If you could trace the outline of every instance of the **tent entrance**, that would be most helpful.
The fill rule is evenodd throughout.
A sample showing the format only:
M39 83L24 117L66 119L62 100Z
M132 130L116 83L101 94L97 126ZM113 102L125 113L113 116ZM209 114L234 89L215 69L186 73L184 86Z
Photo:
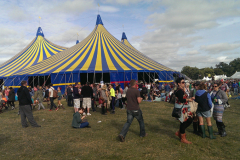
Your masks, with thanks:
M154 72L138 72L138 82L142 81L144 83L150 83L154 82L155 79L158 79L158 75Z
M49 76L32 76L28 77L28 85L32 87L37 86L46 86L50 84L51 82L51 77Z
M80 73L80 80L81 84L86 84L86 82L90 82L91 84L94 83L100 83L100 81L104 81L104 83L110 83L110 73Z

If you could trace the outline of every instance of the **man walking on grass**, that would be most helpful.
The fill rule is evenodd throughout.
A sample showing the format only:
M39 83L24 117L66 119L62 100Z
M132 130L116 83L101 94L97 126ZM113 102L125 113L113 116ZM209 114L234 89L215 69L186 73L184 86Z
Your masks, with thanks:
M28 119L28 120L32 126L33 127L41 127L41 126L37 124L33 117L32 110L32 106L31 106L33 102L32 102L30 94L28 89L27 88L27 83L26 81L22 81L21 83L21 87L19 88L17 92L19 103L19 109L21 116L21 123L23 128L29 127L28 126L26 119L27 117Z
M130 83L130 87L127 91L126 95L127 101L127 121L124 126L119 136L121 142L124 142L125 140L126 135L133 120L135 117L138 121L140 126L140 137L146 137L147 135L145 132L144 120L143 119L142 112L139 107L140 102L141 104L142 99L140 96L140 91L136 89L136 82L135 80L131 80Z
M50 86L49 89L49 94L51 105L50 110L48 111L52 111L53 107L57 109L56 110L57 112L59 108L54 104L54 100L53 93L55 89L53 88L53 84L52 83L48 86Z

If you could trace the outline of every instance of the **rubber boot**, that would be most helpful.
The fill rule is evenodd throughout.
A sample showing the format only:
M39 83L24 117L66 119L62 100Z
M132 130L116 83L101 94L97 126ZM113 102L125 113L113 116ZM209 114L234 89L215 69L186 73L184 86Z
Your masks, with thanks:
M208 126L208 130L210 139L216 139L215 135L214 137L213 134L213 130L212 126Z
M219 122L216 121L217 129L218 127L218 132L214 133L214 135L221 135L221 126L220 126Z
M201 129L202 134L202 138L205 138L206 137L205 130L205 126L203 125L199 125Z
M222 137L223 137L227 136L226 129L225 131L225 126L223 122L219 122L222 124L220 124L221 126L221 131L222 129L221 136Z
M102 114L105 115L106 115L105 112L105 106L102 105Z
M202 135L201 127L200 126L198 121L198 134L201 135Z
M199 135L198 130L198 122L193 122L193 131L194 129L193 133Z
M184 143L188 144L192 144L192 142L188 141L186 138L186 132L185 134L181 134L181 142Z
M175 132L175 135L180 138L178 139L182 139L181 138L180 130L177 130L179 131Z

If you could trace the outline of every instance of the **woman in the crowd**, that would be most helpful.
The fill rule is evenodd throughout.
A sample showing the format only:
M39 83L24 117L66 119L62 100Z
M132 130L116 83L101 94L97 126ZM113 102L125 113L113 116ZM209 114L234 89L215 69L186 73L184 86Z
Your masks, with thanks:
M188 98L188 95L184 92L185 84L184 78L181 77L176 79L176 82L178 86L177 92L176 90L175 94L176 98L175 107L178 108L182 108L181 115L178 119L180 122L180 129L174 134L179 137L182 143L190 144L193 142L191 142L186 139L186 135L185 130L192 122L193 121L192 117L192 113L190 111L190 107L187 103L193 101L192 98Z
M210 139L215 139L217 138L213 136L213 132L211 120L211 115L212 101L210 96L208 92L206 92L207 87L205 83L203 82L200 83L200 84L196 86L197 91L195 96L195 100L198 104L197 113L196 111L199 121L199 125L201 129L202 137L203 138L207 137L206 136L205 132L205 128L203 120L203 117L205 117L207 122L207 126L209 134Z
M111 103L111 107L112 111L111 114L115 114L115 103L114 105L115 99L115 91L113 87L113 84L110 85L110 89Z
M106 114L105 108L107 108L107 103L108 97L107 86L105 85L101 88L100 97L101 97L103 101L102 106L102 114L105 115L106 115Z
M10 91L9 87L6 87L6 89L4 91L5 98L8 100L9 92Z
M186 95L187 93L189 97L190 94L190 89L189 88L190 84L188 83L186 83L185 91Z
M38 91L37 92L37 98L39 103L38 106L38 112L42 106L43 110L45 110L45 108L43 104L43 99L44 99L42 87L40 86Z
M14 105L15 99L15 93L13 88L12 87L8 88L10 89L9 92L8 98L8 102L9 106L13 107L12 108L12 110L15 109L15 103Z
M63 96L61 92L61 87L59 87L57 88L58 94L58 106L59 110L61 106L64 110L65 109L62 104L61 101L61 100Z
M46 86L45 89L45 96L48 107L50 105L49 100L50 102L49 93L49 86Z
M225 126L222 120L223 116L224 108L225 103L229 100L228 99L225 92L223 90L219 89L220 85L220 83L214 83L214 88L212 92L210 93L212 101L214 105L213 113L213 117L216 122L218 130L218 132L214 134L217 135L221 135L221 137L225 137L227 135L226 133Z

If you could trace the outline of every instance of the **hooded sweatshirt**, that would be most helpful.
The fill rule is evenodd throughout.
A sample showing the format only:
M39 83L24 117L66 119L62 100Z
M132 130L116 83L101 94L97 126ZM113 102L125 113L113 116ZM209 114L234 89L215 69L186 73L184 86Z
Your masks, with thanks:
M80 128L81 122L82 121L81 116L79 112L77 112L73 114L72 127L76 128Z
M18 89L17 93L19 102L19 105L31 105L32 103L31 97L28 89L26 88L28 87L22 86Z
M209 93L208 93L204 90L198 90L196 93L195 97L195 101L198 103L198 107L197 111L203 112L206 111L210 110L212 107L212 101L210 96Z

